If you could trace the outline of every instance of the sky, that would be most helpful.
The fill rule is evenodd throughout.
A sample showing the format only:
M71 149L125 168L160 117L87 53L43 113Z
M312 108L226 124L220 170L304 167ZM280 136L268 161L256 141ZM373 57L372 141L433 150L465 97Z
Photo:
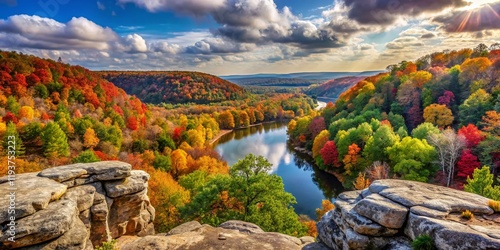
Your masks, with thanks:
M217 75L268 73L364 71L385 69L388 65L405 60L415 60L428 53L465 48L473 48L480 43L489 45L500 41L500 0L275 0L35 0L0 0L0 50L11 50L57 60L60 56L65 63L81 65L93 70L189 70L205 72Z

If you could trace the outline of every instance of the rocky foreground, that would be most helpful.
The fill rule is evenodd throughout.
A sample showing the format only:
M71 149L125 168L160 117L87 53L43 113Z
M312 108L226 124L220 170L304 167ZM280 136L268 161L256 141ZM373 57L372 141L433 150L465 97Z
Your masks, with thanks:
M153 222L155 213L154 209L150 204L147 194L147 183L149 176L146 172L133 170L130 164L116 161L106 161L87 164L76 164L46 169L38 173L21 174L16 176L14 183L16 188L15 193L15 232L14 241L10 240L11 235L9 230L10 216L14 215L9 213L10 183L7 177L0 177L0 249L63 249L68 250L93 249L105 242L123 235L145 235L154 234Z
M124 236L118 239L118 248L124 250L134 250L139 249L150 250L175 249L192 250L212 249L217 250L230 250L234 249L243 250L265 249L274 250L327 249L323 247L317 248L312 248L317 245L314 238L309 236L298 238L278 233L264 232L261 228L254 224L246 222L233 220L225 222L217 227L213 227L207 224L202 225L196 221L188 222L177 227L165 234L159 234L152 236L141 237L133 236Z
M374 182L367 190L341 193L335 202L335 209L329 212L317 223L318 231L318 241L332 249L411 249L411 241L423 234L429 235L433 240L436 248L453 250L464 249L500 249L500 214L496 213L487 205L488 199L481 196L448 188L417 182L398 180L382 180ZM474 213L474 219L467 220L460 217L461 211L469 210Z
M437 249L500 249L500 215L487 206L488 199L481 196L452 189L418 182L398 180L377 180L366 190L341 193L335 202L335 209L326 213L318 224L318 238L307 237L297 238L278 233L265 232L255 224L238 221L228 221L216 227L200 224L194 221L183 224L166 233L155 234L153 226L155 211L150 204L147 194L149 175L143 171L132 170L129 164L116 161L108 161L86 164L76 164L51 168L35 173L17 175L15 181L15 210L11 206L11 183L7 177L0 178L0 249L39 249L90 250L112 239L117 239L119 249L129 250L142 249L277 249L302 249L311 250L334 249L411 249L411 242L420 235L429 235ZM474 220L465 220L459 216L465 209L474 212ZM11 216L15 216L15 236L10 235Z

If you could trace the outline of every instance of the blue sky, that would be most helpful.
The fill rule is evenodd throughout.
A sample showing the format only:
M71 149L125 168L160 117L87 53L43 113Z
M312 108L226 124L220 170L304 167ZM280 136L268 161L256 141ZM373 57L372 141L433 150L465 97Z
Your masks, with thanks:
M500 39L500 0L398 0L394 1L384 0L358 1L350 0L310 0L306 1L264 0L107 0L92 1L66 0L44 0L36 1L20 0L0 0L0 49L17 51L55 59L60 56L66 62L94 69L155 70L196 70L221 75L263 73L284 73L304 71L359 71L384 69L387 65L404 60L413 60L429 52L475 46L479 43L491 44Z

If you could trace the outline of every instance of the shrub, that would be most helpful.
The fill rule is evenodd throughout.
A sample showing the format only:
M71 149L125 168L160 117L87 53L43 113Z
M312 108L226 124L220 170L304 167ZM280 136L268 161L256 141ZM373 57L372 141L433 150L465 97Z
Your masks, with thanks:
M488 206L494 210L496 212L500 212L500 201L497 201L492 200L488 201Z
M433 239L428 235L424 234L423 234L419 236L415 238L416 239L412 242L412 246L414 250L432 250L436 249L434 245Z
M470 220L474 218L474 217L473 213L468 210L466 210L461 213L461 217L467 220Z
M117 250L116 244L116 240L112 240L108 242L103 242L102 246L94 248L96 249L94 250Z

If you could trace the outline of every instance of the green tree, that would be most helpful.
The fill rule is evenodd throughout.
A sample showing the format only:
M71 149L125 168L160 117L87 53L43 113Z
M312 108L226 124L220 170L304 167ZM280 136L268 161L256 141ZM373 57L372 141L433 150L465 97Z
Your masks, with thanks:
M14 96L10 95L7 99L6 109L17 115L21 107Z
M372 162L377 161L382 161L386 162L390 159L385 149L392 146L399 140L399 136L395 134L393 130L388 126L380 126L375 132L374 134L368 141L363 152L363 156L368 160Z
M73 159L73 163L88 163L97 162L101 160L95 155L95 154L93 150L86 150L82 152L77 156L77 157Z
M390 159L394 165L393 171L401 175L403 179L426 182L431 174L434 170L431 164L436 158L436 150L424 140L416 139L418 138L405 137L400 142L396 142L393 146L388 148L387 151Z
M433 134L437 134L441 132L440 131L436 126L431 123L427 122L425 122L415 128L412 132L412 136L419 139L427 139L429 135Z
M8 152L13 151L15 152L15 156L19 156L24 154L25 153L25 149L21 138L16 128L16 125L12 122L8 122L7 127L3 137L2 144L3 152L7 153ZM8 154L11 155L11 153Z
M170 156L162 155L157 152L155 152L155 160L153 161L153 165L155 169L159 169L163 171L169 171L171 167L171 160Z
M473 174L473 178L467 178L467 184L465 184L464 189L465 191L473 193L495 200L500 201L500 186L493 186L494 178L493 174L490 173L490 169L488 166L484 166L480 169L475 169Z
M296 202L294 197L291 194L284 191L284 186L280 176L268 174L272 166L264 157L250 154L233 165L230 170L230 175L218 175L206 183L203 188L199 188L197 193L190 203L180 210L185 219L197 219L201 222L216 225L224 221L231 219L241 220L251 222L256 224L266 231L273 231L293 235L304 235L307 229L300 223L298 215L294 211L292 205Z
M483 89L479 89L468 97L463 104L459 106L459 115L460 121L462 126L465 126L469 124L473 124L479 127L479 123L486 112L493 109L492 99L491 95L484 90Z
M42 139L44 151L45 155L49 157L69 156L69 146L67 140L66 134L62 131L58 124L54 122L49 122L46 126L42 134Z

